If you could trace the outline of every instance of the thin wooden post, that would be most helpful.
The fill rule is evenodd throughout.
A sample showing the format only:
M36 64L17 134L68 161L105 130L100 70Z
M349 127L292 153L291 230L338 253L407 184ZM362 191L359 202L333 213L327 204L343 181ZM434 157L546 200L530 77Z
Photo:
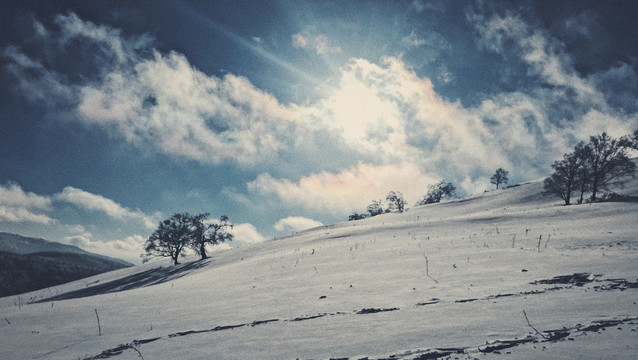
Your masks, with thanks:
M101 336L101 329L100 320L98 314L97 308L95 308L95 313L97 320L98 326L99 336Z
M541 236L540 234L537 247L538 248L538 252L540 252L540 247L542 238L542 234Z

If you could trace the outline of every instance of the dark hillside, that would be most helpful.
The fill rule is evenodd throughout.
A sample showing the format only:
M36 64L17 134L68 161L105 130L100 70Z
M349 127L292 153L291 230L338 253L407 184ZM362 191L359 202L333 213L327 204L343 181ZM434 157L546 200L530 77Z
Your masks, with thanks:
M66 253L87 253L87 252L75 246L49 241L39 238L27 237L15 234L0 232L0 251L16 254L26 254L38 252L46 252L50 251Z
M0 251L0 297L13 295L53 286L125 267L123 264L87 254L52 252L43 252L28 254L16 254Z
M0 232L0 297L18 294L57 285L133 265L125 261L87 252L75 246L49 241L43 239L27 237L15 234Z

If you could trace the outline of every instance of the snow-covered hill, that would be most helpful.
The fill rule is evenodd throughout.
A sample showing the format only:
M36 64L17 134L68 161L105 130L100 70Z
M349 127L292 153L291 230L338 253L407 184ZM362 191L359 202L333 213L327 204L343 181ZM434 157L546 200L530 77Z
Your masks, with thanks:
M463 199L413 208L402 214L386 214L372 218L320 227L248 247L216 252L208 260L187 262L175 268L165 261L120 270L34 293L0 299L0 359L177 359L369 359L498 358L509 352L515 359L560 358L636 358L638 352L638 203L629 196L628 201L562 206L560 199L541 196L543 181L536 181ZM638 186L634 180L618 193L635 196Z

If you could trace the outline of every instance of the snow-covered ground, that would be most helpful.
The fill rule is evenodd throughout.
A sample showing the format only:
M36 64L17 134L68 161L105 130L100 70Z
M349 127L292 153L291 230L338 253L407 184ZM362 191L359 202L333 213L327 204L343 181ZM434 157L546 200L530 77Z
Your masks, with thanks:
M326 359L335 358L362 359L500 358L535 359L541 358L566 359L638 358L638 201L561 206L561 199L541 196L542 180L504 190L494 191L463 199L413 208L402 214L387 214L364 220L329 225L244 248L214 252L209 260L186 259L181 266L171 267L168 260L120 270L41 291L0 299L0 359ZM638 196L636 180L619 193ZM101 331L99 336L96 311L99 315Z

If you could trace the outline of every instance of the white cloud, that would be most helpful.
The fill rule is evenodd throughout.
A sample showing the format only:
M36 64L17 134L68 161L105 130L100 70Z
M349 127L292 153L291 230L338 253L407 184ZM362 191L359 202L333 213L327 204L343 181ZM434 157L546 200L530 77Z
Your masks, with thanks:
M62 47L75 40L83 40L73 44L86 46L88 51L100 51L92 58L101 70L93 80L80 80L76 83L70 82L63 75L33 59L14 46L9 46L2 51L10 61L7 67L17 80L25 95L34 101L64 105L59 108L71 109L72 117L89 126L96 126L109 131L112 135L147 149L153 149L165 153L213 163L230 160L246 163L254 163L278 151L294 138L296 130L293 124L299 114L292 108L281 105L273 96L256 88L244 78L228 74L222 78L207 75L193 67L183 55L173 52L162 54L154 50L148 37L124 37L120 30L82 20L74 14L56 17L61 33L47 33L46 40ZM40 27L39 32L47 32Z
M624 121L638 126L638 119L610 112L604 98L595 88L596 80L579 77L562 45L544 32L536 30L514 14L503 16L470 16L481 36L480 46L505 55L513 52L528 65L530 75L551 86L528 91L491 95L472 108L440 97L429 78L420 75L400 58L386 57L379 63L356 58L340 69L339 83L324 97L309 105L282 104L272 95L257 88L246 78L230 74L222 77L210 76L192 66L184 55L175 52L161 53L151 47L148 37L124 37L120 30L85 22L72 14L56 18L62 32L48 34L41 25L36 30L49 41L63 45L78 39L104 54L100 59L103 71L91 79L74 83L13 47L3 49L10 63L8 67L32 99L58 99L70 106L77 121L109 131L112 135L143 148L208 163L233 162L260 166L285 164L288 176L308 175L297 182L264 174L249 184L250 191L276 196L284 202L343 213L356 209L394 189L403 192L410 201L415 201L423 194L414 185L443 179L478 188L478 181L499 167L516 168L516 173L524 178L546 175L548 164L570 148L574 139L585 140L582 128L597 130L604 121L618 133ZM144 220L151 229L156 224L140 212L127 209L107 199L87 193L81 202L85 208L102 211L114 217L123 215ZM292 35L292 46L326 55L340 52L340 48L324 35L304 32ZM449 46L438 33L411 34L404 41L416 46L426 44L440 50ZM394 183L381 174L392 169L411 172L408 179ZM373 173L379 173L382 185L358 189L354 184L367 182ZM336 181L348 178L346 189L354 194L340 196ZM555 114L560 106L574 118L564 121ZM303 167L289 164L289 158L307 164L302 174L294 172ZM444 81L457 80L444 68L439 77ZM304 190L312 188L308 199L304 200Z
M86 251L111 257L122 259L134 263L139 263L140 259L139 255L143 252L143 245L146 240L143 236L135 234L121 239L106 241L102 241L94 238L94 235L88 232L66 236L61 240L65 243L79 247Z
M569 150L574 141L587 140L590 136L606 132L617 137L631 132L638 124L638 118L625 110L633 111L637 104L634 96L623 90L627 83L636 83L636 73L628 66L617 64L608 70L584 77L576 70L564 43L553 37L546 31L532 27L516 14L511 12L504 15L496 14L489 16L474 14L470 16L480 34L479 45L505 56L515 55L528 65L527 75L548 86L538 87L526 94L514 92L501 94L483 102L482 109L494 105L492 113L509 114L500 118L507 119L519 136L512 139L512 143L524 144L519 150L529 151L536 156L536 162L543 161L547 163ZM530 137L523 138L523 128L527 129ZM508 151L516 149L505 146L502 150ZM616 79L619 74L623 74L620 81ZM511 132L508 128L502 127L503 131Z
M255 226L249 223L243 223L241 224L234 224L233 228L230 232L234 235L233 242L237 241L237 242L245 244L252 244L261 242L266 240L257 230Z
M4 185L0 185L0 221L15 222L30 222L42 224L50 224L57 221L40 212L46 212L51 210L51 199L30 192L26 192L17 184L13 183L9 183Z
M103 78L102 82L80 87L80 101L77 110L83 122L113 129L127 141L143 146L152 146L164 153L182 156L206 162L219 162L230 159L245 163L254 162L280 149L287 133L286 129L294 118L294 112L283 106L271 95L255 88L247 79L228 74L222 78L207 75L193 68L183 55L175 53L164 55L155 52L155 57L137 63L133 71L114 70Z
M102 212L112 218L120 220L133 219L142 221L148 229L153 229L156 225L156 219L152 216L147 215L138 210L134 211L120 205L114 201L105 197L87 192L83 190L68 186L64 188L62 192L54 195L54 199L58 201L64 201L90 211L97 211Z
M273 197L287 205L301 206L307 209L326 211L333 214L344 215L354 210L363 208L374 199L384 199L390 190L400 190L409 202L415 202L420 199L427 189L428 185L435 182L439 179L422 173L418 166L406 163L401 165L387 165L377 166L366 164L361 164L350 169L344 170L336 174L324 172L303 177L296 183L286 179L276 179L268 174L263 174L247 185L249 191L260 195Z
M481 116L476 110L462 107L460 103L446 101L437 94L430 79L419 76L399 58L384 58L381 66L362 59L352 59L348 67L342 69L342 78L338 90L318 105L317 110L327 124L343 134L345 141L353 148L365 154L374 154L374 160L386 164L410 162L430 171L437 171L442 176L454 176L462 178L478 169L489 169L507 162L505 155L499 149L498 134L483 122ZM448 172L441 169L441 163L447 164ZM451 168L460 173L452 174Z
M297 216L293 216L278 220L276 224L275 222L274 229L282 232L295 232L311 228L312 228L324 225L321 222L303 217Z
M638 116L618 116L591 109L582 118L582 120L577 132L579 134L579 138L588 141L590 136L596 135L605 132L610 136L618 138L630 134L636 129L632 127L632 123L638 123Z

